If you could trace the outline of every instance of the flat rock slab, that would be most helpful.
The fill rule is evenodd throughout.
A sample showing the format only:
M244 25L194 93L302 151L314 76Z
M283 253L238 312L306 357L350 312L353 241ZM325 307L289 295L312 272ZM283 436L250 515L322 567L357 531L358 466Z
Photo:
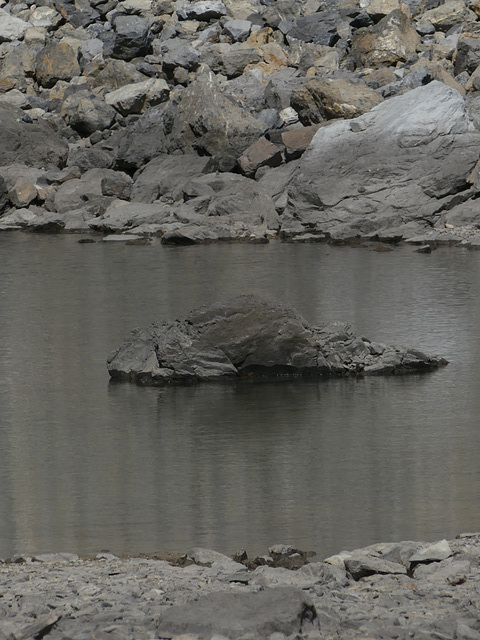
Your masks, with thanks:
M134 330L121 346L109 356L107 363L111 378L145 384L159 385L171 382L187 382L246 376L250 377L293 376L329 376L402 374L431 370L447 363L444 359L415 350L377 344L354 334L348 325L339 322L317 327L309 325L305 319L290 307L250 295L236 298L194 310L184 319L154 324L147 328Z

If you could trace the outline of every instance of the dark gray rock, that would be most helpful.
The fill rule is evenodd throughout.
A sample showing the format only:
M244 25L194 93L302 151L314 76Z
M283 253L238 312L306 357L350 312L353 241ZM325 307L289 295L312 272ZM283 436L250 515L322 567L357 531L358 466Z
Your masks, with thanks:
M83 135L89 135L96 131L101 131L110 127L115 119L116 113L115 109L97 96L87 91L82 91L69 96L66 99L62 104L61 113L67 123L74 129Z
M350 121L340 121L319 129L301 160L288 188L289 200L287 210L311 230L326 232L335 238L344 238L382 234L395 226L397 235L400 228L411 222L426 225L425 220L435 221L435 217L457 193L467 188L469 175L477 160L479 137L470 127L464 101L458 92L435 80L426 86L415 89L402 96L382 103L366 114ZM404 233L414 235L407 227Z
M169 608L159 617L157 626L159 637L167 637L178 634L199 634L204 637L210 637L216 634L233 639L247 637L255 640L268 637L275 633L287 635L305 633L318 627L316 610L310 598L300 589L288 588L280 588L252 593L215 593L204 596L186 604Z
M114 20L115 37L112 46L111 52L112 57L128 61L138 56L144 56L151 52L151 46L152 36L150 32L148 20L139 16L131 15L120 15Z
M23 115L22 111L13 107L0 104L0 127L1 131L0 140L0 165L4 166L16 163L23 163L36 166L64 166L68 153L68 145L55 126L46 120L38 120L34 122L26 122L22 119Z
M234 299L192 311L184 320L154 324L148 328L135 330L118 349L108 357L108 368L111 378L145 384L210 380L224 377L241 376L309 375L320 376L363 374L368 375L418 372L432 369L446 363L443 359L413 350L377 345L354 335L348 325L336 323L320 327L312 327L302 317L289 307L252 296L241 296Z
M120 168L137 169L147 164L150 160L156 156L167 152L167 142L164 130L164 106L158 106L149 109L135 122L125 130L120 132L117 136L116 142L118 146L117 155L117 163Z

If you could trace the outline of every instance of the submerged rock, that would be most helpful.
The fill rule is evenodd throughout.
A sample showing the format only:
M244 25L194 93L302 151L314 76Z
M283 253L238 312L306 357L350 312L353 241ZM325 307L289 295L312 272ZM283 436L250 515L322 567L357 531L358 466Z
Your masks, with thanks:
M444 359L415 350L377 344L354 334L349 326L343 323L333 323L318 327L310 326L303 317L290 307L249 295L244 295L215 305L194 310L184 319L154 324L147 328L134 330L121 346L109 356L107 364L111 378L145 384L160 385L164 383L198 381L243 376L254 377L277 376L332 376L402 374L431 370L447 363Z

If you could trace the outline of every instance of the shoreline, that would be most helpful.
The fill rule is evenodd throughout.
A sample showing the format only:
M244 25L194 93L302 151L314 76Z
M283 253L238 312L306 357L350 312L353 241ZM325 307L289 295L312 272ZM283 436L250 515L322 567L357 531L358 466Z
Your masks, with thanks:
M184 554L148 554L120 558L108 552L86 557L65 553L16 556L0 565L0 639L16 640L38 637L109 640L167 638L181 637L185 640L223 638L317 639L338 638L428 638L477 640L480 636L480 533L461 534L451 541L379 543L349 552L343 551L322 561L309 561L308 555L287 545L275 545L269 549L269 555L249 562L245 554L237 554L234 559L214 551L196 548Z

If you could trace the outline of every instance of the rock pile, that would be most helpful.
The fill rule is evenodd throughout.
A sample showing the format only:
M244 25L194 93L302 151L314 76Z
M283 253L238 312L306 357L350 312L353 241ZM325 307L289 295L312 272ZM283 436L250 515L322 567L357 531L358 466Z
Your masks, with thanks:
M186 318L134 330L121 346L108 357L108 369L112 379L130 381L145 385L162 385L168 383L194 382L233 377L382 375L390 374L399 375L433 370L447 363L442 358L416 350L383 345L355 335L349 326L343 323L333 323L315 328L290 307L251 295L244 295L212 305L193 310Z
M93 232L126 239L159 236L164 244L185 244L223 240L267 242L271 239L346 242L354 237L393 242L403 240L431 245L440 242L480 247L479 214L476 203L479 192L480 90L480 8L477 0L141 0L40 0L0 0L0 230Z
M294 571L277 564L302 554L288 545L275 545L254 570L220 553L199 548L190 550L179 562L169 562L151 557L122 559L108 553L99 554L95 559L81 559L74 554L51 554L16 557L0 566L0 637L20 640L34 637L112 640L156 638L186 640L234 639L257 640L317 640L354 638L476 640L480 637L480 534L464 534L449 542L443 540L432 544L417 542L382 543L304 564Z

